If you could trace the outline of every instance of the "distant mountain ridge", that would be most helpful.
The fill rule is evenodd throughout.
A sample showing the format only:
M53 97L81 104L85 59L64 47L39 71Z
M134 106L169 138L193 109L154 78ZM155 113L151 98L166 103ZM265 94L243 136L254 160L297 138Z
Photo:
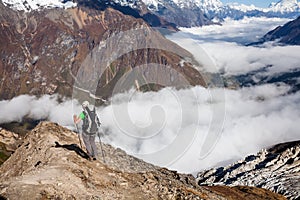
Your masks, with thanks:
M268 9L269 9L269 11L284 13L293 12L300 12L300 2L297 1L299 0L282 0L276 3L271 3Z
M62 9L75 8L81 6L87 6L92 9L98 9L103 10L108 7L111 7L123 13L123 14L130 15L136 18L142 18L152 26L157 27L169 28L175 30L177 25L170 23L149 11L146 6L142 1L138 0L103 0L99 1L87 0L75 0L71 1L63 0L57 0L53 1L49 0L44 1L38 0L1 0L5 5L15 10L20 11L31 12L36 10L41 11L45 9L62 8Z
M165 20L164 24L182 27L191 27L209 25L213 23L212 20L216 23L222 22L226 18L231 18L237 20L247 17L269 17L292 18L297 18L300 14L300 3L296 0L282 0L276 3L272 3L268 8L259 8L253 5L247 5L235 3L224 4L219 0L115 0L91 1L87 0L86 2L81 0L69 1L56 0L56 1L24 0L3 0L4 4L18 10L24 10L27 12L38 9L58 7L65 8L76 7L80 1L81 3L91 2L94 4L103 4L109 6L117 7L121 10L126 10L131 13L136 12L146 21L153 26L158 26L162 23L158 21L157 16ZM128 10L130 7L131 11Z
M58 8L56 7L63 8L70 8L75 7L78 5L72 1L64 0L2 0L2 1L4 5L16 10L21 11L29 12L35 10L39 10L47 8Z
M300 45L300 17L298 17L298 18L285 24L285 25L277 27L277 28L269 32L262 38L260 42L262 43L270 41L275 41L276 39L278 43L286 44L291 45Z
M160 0L142 0L147 6L149 10L151 10L155 13L162 13L160 16L165 17L164 13L168 6L166 5L172 5L180 10L184 10L186 15L195 11L200 10L208 20L212 20L216 22L221 22L228 17L237 20L241 19L245 17L276 17L291 18L295 18L300 15L300 3L296 0L282 0L276 3L271 4L268 8L259 8L253 5L247 6L249 5L240 4L236 3L224 4L219 0ZM204 25L211 24L206 22L199 23L195 23L195 19L191 18L190 20L186 20L186 24L182 23L177 25L185 27Z

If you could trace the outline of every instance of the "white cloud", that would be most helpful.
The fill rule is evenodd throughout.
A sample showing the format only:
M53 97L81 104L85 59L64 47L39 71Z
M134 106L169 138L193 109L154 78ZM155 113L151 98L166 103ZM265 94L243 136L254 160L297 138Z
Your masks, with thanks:
M280 24L282 25L286 19L251 18L245 18L245 19L238 21L227 20L222 26L206 26L199 28L182 29L183 31L167 37L170 39L191 52L199 63L203 64L206 71L216 73L220 72L226 75L239 75L264 68L269 67L261 74L266 75L272 75L283 72L287 72L295 69L299 69L300 63L299 54L300 50L300 46L277 46L267 45L263 47L245 46L239 43L248 43L244 40L251 40L256 34L260 38L267 32L267 28L273 28ZM239 35L244 42L240 42ZM250 42L258 41L257 38ZM227 37L231 37L230 41Z
M180 169L186 172L196 171L199 169L209 168L215 165L228 164L237 159L241 159L247 155L258 151L263 148L279 143L294 140L299 140L300 136L298 131L300 127L300 93L288 95L281 95L289 90L288 86L265 85L249 88L245 88L241 90L226 90L226 118L222 135L216 146L209 156L202 160L197 159L197 155L199 151L199 145L204 138L198 137L193 146L182 159L173 165L174 169ZM263 102L261 99L262 95L264 98ZM190 166L188 163L194 163Z
M196 87L179 91L169 88L164 89L158 92L141 93L132 91L115 96L117 103L103 107L97 108L102 124L102 129L105 134L103 140L123 149L130 153L155 164L164 163L167 167L184 172L196 172L202 169L211 167L230 160L240 159L250 153L254 153L265 147L281 142L300 139L299 131L300 125L300 93L286 95L289 86L264 85L236 90L225 90L225 102L219 99L211 100L211 91L200 87ZM20 120L23 116L28 115L37 118L47 116L50 120L69 127L73 126L72 115L80 112L80 105L69 100L60 104L56 102L56 97L45 96L41 98L26 96L21 96L8 101L0 101L1 117L1 122ZM212 106L223 102L225 106L226 117L222 134L212 152L203 159L199 159L202 146L210 127L213 113ZM158 157L155 153L165 149L169 150L169 162L162 162L163 154ZM157 157L153 157L144 154L152 154ZM176 148L171 145L176 141ZM128 118L123 112L128 112Z
M180 28L180 29L186 37L197 40L200 40L208 42L219 41L224 41L237 43L241 44L245 44L255 42L268 32L272 30L278 26L282 25L291 20L291 19L280 18L252 17L250 18L246 17L241 20L233 20L229 18L225 19L225 22L220 25L213 25L200 27L186 28Z
M25 117L29 117L29 118L37 120L42 119L46 119L50 120L54 122L59 122L64 125L68 126L72 125L72 105L71 101L66 100L62 103L58 103L56 94L52 96L46 95L39 98L33 96L25 95L21 95L10 100L0 101L0 108L1 112L0 119L0 123L19 122Z
M234 90L208 89L197 87L181 90L176 90L172 88L166 88L158 92L143 93L131 91L114 96L111 100L112 104L97 108L102 124L102 130L105 134L103 141L110 143L155 164L159 164L183 172L197 172L203 169L230 162L242 158L248 154L257 152L261 149L277 143L300 139L299 131L300 127L300 93L289 94L290 87L284 84L278 85L272 84ZM208 70L212 70L211 66L217 65L215 71L223 69L226 74L242 74L269 65L274 65L265 72L271 74L292 69L299 68L299 47L271 47L259 48L242 46L234 42L214 41L204 41L188 40L180 35L176 35L171 38L186 47L194 53L196 58L205 64ZM81 108L77 101L66 100L62 103L58 103L55 96L45 96L38 98L25 95L10 100L0 102L0 122L19 121L25 116L36 118L47 118L69 128L73 125L72 118L73 113L79 114ZM223 127L222 135L218 139L214 138L217 144L207 157L200 159L200 152L207 139L215 115L221 116L226 113L224 124L218 124ZM224 113L213 112L217 105L225 105ZM225 92L225 99L220 95L215 97L211 94L221 94ZM201 46L200 51L196 43Z

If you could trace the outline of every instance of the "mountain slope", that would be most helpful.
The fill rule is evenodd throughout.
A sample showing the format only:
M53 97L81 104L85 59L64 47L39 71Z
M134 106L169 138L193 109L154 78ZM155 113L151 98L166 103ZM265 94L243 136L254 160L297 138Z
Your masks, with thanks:
M202 76L192 65L198 65L193 59L191 54L163 37L160 33L154 30L141 18L136 18L128 14L123 13L103 3L95 4L89 1L79 2L77 7L68 9L48 9L25 13L12 10L0 3L0 57L0 72L3 76L0 80L1 99L8 99L21 94L28 94L37 95L58 93L67 96L71 96L75 86L88 95L88 91L96 95L106 98L110 96L116 83L123 75L149 63L153 63L173 69L178 72L177 76L164 76L161 72L157 77L158 81L173 81L181 74L192 85L205 85Z
M106 164L101 159L97 161L89 161L85 158L85 154L78 146L79 144L77 135L69 130L63 128L56 124L47 122L44 122L39 125L27 135L23 143L15 152L0 168L0 197L11 199L247 199L285 199L277 194L261 189L246 187L201 187L197 185L193 177L190 175L179 174L176 172L154 166L132 157L119 149L115 149L108 145L104 145Z
M231 185L229 186L241 185L254 186L268 189L275 192L282 194L290 199L299 199L300 197L300 141L296 141L294 142L286 143L277 145L266 150L263 150L256 155L250 155L243 160L229 166L209 170L199 173L197 177L198 184L203 185Z
M300 45L300 17L298 17L298 18L282 26L280 26L273 30L269 32L262 38L260 42L276 41L280 42L279 43L291 45Z

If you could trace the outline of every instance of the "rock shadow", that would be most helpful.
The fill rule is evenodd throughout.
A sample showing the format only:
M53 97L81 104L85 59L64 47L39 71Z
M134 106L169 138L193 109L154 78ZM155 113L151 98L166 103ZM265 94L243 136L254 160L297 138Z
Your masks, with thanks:
M57 142L55 142L55 148L62 148L67 149L67 150L76 152L77 154L83 158L88 159L89 159L89 155L85 152L79 147L78 146L77 144L63 145L62 145Z

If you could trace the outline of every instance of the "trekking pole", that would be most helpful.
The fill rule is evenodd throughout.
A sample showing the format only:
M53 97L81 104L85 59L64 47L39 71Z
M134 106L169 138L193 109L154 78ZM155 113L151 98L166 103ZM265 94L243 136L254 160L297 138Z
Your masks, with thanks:
M83 151L83 148L80 136L79 130L77 124L75 122L76 129L78 133L78 138L80 143L80 147Z
M101 151L104 163L106 163L103 150L102 145L100 134L101 133L97 132L99 139Z

